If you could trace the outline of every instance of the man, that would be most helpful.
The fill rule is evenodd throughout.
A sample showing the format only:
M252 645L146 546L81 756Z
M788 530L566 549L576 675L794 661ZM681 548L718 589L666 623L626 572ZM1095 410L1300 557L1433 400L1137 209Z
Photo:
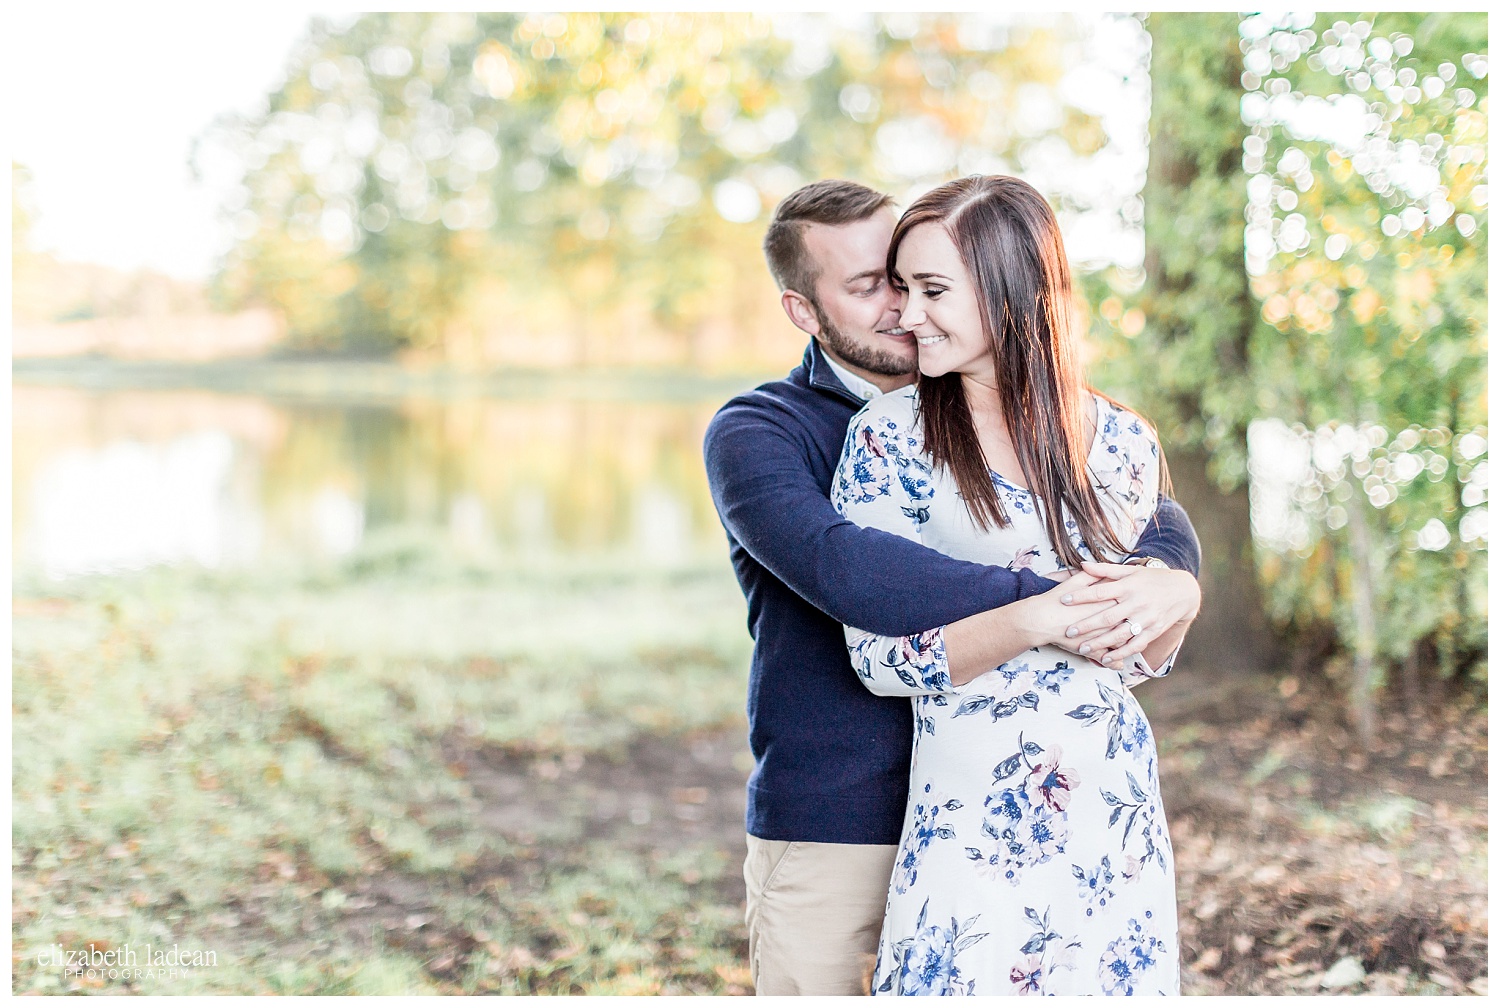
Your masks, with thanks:
M864 994L874 959L888 882L905 816L912 729L909 698L874 696L861 685L848 662L842 624L897 637L939 627L1053 589L1057 583L1027 570L1000 569L948 558L914 542L845 521L829 503L829 490L851 416L866 400L912 383L916 366L915 340L899 327L900 297L886 280L886 252L896 220L889 197L854 183L829 179L804 187L780 202L764 240L765 253L789 319L813 338L801 364L785 378L734 398L714 416L704 442L711 493L729 538L733 565L748 602L750 632L755 641L747 705L755 767L748 783L746 885L752 979L759 994ZM1165 500L1136 554L1197 574L1198 544L1182 508ZM1122 646L1131 634L1122 629L1105 646Z

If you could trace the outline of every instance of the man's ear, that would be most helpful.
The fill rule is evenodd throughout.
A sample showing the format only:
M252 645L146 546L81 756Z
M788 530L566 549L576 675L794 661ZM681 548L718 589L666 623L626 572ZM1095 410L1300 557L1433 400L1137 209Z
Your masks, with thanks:
M816 313L808 299L796 291L784 290L781 295L781 304L789 319L800 329L809 335L815 337L820 335L821 329Z

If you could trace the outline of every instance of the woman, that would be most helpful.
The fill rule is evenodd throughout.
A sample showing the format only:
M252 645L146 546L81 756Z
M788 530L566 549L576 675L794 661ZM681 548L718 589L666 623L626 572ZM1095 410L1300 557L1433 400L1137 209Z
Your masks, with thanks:
M1137 641L1154 614L1197 594L1195 579L1185 573L1096 563L1126 554L1157 505L1162 466L1154 432L1139 416L1086 388L1078 359L1070 277L1056 220L1041 194L1019 179L993 176L960 179L926 194L907 211L894 232L887 268L904 297L902 325L918 339L918 384L873 400L853 418L831 496L850 520L906 536L959 558L1045 570L1084 569L1064 590L1097 579L1132 586L1132 603L1083 621L1080 636L1066 635L1070 617L1053 592L910 638L884 638L847 628L852 664L875 693L913 696L916 726L907 827L893 874L873 985L875 994L1178 993L1174 875L1151 730L1127 686L1166 673L1187 626L1175 623L1128 662L1119 659L1118 641ZM1004 619L1005 663L976 664L971 621ZM1074 652L1102 654L1090 643L1109 640L1106 666Z

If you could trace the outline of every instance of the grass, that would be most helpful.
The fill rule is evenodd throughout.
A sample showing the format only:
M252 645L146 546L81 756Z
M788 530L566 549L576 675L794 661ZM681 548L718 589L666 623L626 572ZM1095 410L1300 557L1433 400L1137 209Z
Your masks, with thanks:
M414 532L393 530L336 565L288 561L238 573L164 570L54 582L18 575L13 616L13 991L17 993L748 993L737 878L747 640L740 595L723 561L650 569L625 559L510 566L453 555ZM1481 697L1450 696L1418 709L1388 710L1374 752L1356 753L1348 728L1312 689L1284 697L1273 678L1229 685L1179 669L1151 693L1176 856L1185 990L1193 994L1314 993L1341 958L1359 957L1369 976L1344 992L1425 994L1487 991L1487 710ZM143 949L147 943L217 951L218 963L183 977L70 977L36 959L47 948Z
M336 565L285 564L241 573L165 570L51 582L21 575L15 586L13 689L13 991L286 993L507 992L599 993L726 992L740 984L738 911L717 892L729 866L712 846L646 849L586 837L568 820L538 820L530 830L495 830L456 751L548 762L615 759L634 738L733 726L742 719L747 648L741 599L721 560L695 567L650 570L608 561L530 569L477 565L393 532ZM146 942L218 950L218 964L186 978L89 981L38 965L35 954L48 947L143 948Z

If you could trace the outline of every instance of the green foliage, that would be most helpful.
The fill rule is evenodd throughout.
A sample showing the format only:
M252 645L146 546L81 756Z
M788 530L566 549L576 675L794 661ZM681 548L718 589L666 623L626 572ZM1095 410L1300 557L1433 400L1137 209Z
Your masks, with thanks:
M1166 441L1204 445L1222 486L1252 478L1252 516L1268 610L1288 630L1331 625L1377 680L1389 664L1411 660L1444 676L1471 664L1485 643L1487 267L1487 42L1485 18L1476 14L1287 15L1283 16L1153 15L1153 186L1146 189L1147 271L1153 282L1137 296L1132 279L1115 271L1094 281L1102 356L1163 426Z
M1259 516L1274 609L1291 626L1332 620L1346 644L1380 663L1405 661L1421 642L1431 647L1419 660L1447 676L1482 653L1486 636L1487 330L1487 31L1483 14L1383 14L1373 17L1248 18L1244 24L1247 208L1247 264L1265 323L1253 348L1254 415L1280 419L1260 426L1253 464L1264 470L1265 498Z
M1244 178L1236 161L1226 161L1224 152L1238 150L1242 129L1238 121L1238 81L1225 70L1239 63L1234 49L1238 16L1226 14L1157 15L1149 20L1152 38L1152 167L1145 190L1146 273L1152 280L1135 297L1130 277L1112 276L1118 297L1102 290L1100 335L1106 359L1161 429L1167 444L1202 445L1214 456L1216 475L1228 486L1244 479L1243 433L1248 417L1248 349L1255 312L1242 265Z

